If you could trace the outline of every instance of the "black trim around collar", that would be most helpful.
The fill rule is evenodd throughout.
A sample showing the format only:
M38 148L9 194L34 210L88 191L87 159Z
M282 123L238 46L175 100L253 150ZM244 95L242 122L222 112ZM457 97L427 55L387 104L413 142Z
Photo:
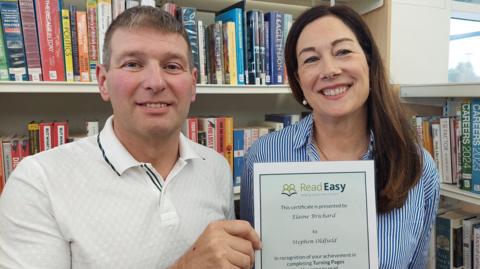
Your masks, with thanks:
M118 176L122 176L120 174L109 160L106 155L104 150L100 141L100 132L97 136L97 143L102 153L102 155L107 164L109 165Z

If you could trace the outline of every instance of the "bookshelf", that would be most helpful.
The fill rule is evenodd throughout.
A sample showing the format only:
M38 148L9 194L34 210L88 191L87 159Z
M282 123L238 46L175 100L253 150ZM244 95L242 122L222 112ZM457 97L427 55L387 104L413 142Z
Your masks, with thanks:
M407 85L400 85L400 96L405 103L409 104L425 106L433 106L442 107L450 100L469 98L480 98L480 83L451 83L449 84L429 84ZM456 185L442 183L440 187L441 196L453 199L475 205L480 205L480 194L470 192L459 189Z

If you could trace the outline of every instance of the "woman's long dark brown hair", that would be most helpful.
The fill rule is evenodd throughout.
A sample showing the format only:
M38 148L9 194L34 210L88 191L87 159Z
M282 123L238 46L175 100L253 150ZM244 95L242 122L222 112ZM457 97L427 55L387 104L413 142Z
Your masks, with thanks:
M324 16L333 16L341 20L355 35L366 56L369 69L370 93L366 103L368 112L367 126L373 133L375 139L373 156L375 165L377 212L384 213L403 206L408 196L408 191L416 185L422 173L422 151L417 141L415 134L397 95L393 91L387 77L385 69L379 52L368 27L357 13L349 7L340 5L331 7L320 5L306 11L293 23L286 41L285 54L285 60L290 87L297 102L302 103L304 96L298 80L297 72L298 64L296 54L297 41L304 27L310 23ZM320 39L322 33L318 33Z

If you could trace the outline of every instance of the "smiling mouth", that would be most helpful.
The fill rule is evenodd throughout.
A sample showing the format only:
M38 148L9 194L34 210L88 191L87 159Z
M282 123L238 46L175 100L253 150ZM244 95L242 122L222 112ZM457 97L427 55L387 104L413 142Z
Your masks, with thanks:
M322 95L329 96L336 96L344 93L348 90L350 86L348 85L349 86L344 86L332 88L329 88L320 90L320 92Z
M138 105L148 108L164 108L170 105L170 104L158 102L159 103L154 103L151 102L147 103L138 103Z

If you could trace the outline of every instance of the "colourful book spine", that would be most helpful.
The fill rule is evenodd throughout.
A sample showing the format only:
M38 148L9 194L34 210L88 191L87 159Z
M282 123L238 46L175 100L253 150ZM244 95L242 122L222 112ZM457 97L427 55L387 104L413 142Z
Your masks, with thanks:
M462 184L461 188L465 190L471 190L472 168L472 144L471 137L472 133L471 126L471 104L469 100L466 100L461 106L461 172Z
M52 123L39 123L39 132L40 144L39 142L40 147L40 151L43 151L48 150L53 148L52 141L53 140L52 133Z
M234 147L234 143L233 132L234 128L233 123L233 118L231 117L225 117L224 132L224 155L227 160L229 164L233 175L233 165L234 151L233 153Z
M235 28L235 24L232 22L227 22L223 24L224 46L224 57L224 66L226 70L228 66L228 70L229 84L232 85L238 85L237 77L236 51ZM224 73L227 74L227 72Z
M91 81L95 82L97 81L96 76L96 66L98 62L98 51L97 42L98 38L97 33L97 0L87 0L87 26L89 54L89 65L90 75Z
M205 27L203 26L203 22L202 20L198 20L198 32L199 52L199 68L198 72L199 74L199 78L197 82L199 82L202 84L207 84L207 79L206 68L207 70L206 61L206 56L205 35Z
M3 27L0 18L0 80L5 81L9 80L9 76L8 69L7 61L6 50L4 42L3 33Z
M63 39L63 43L65 51L64 54L65 66L66 80L69 82L73 82L74 80L73 62L72 47L71 31L70 26L70 21L69 10L67 9L62 9L62 17Z
M30 154L32 155L37 153L40 152L39 143L39 124L35 122L32 121L27 125L29 141Z
M245 69L244 64L245 60L244 51L244 29L243 10L240 8L234 8L221 13L216 16L215 20L219 20L223 22L231 21L235 23L236 54L237 74L237 81L239 85L245 85Z
M244 131L243 129L235 129L233 132L233 144L234 148L233 167L233 186L240 186L242 173L244 164L244 140L245 136Z
M70 25L71 35L72 45L72 49L73 67L74 81L80 81L79 59L78 46L77 26L76 21L76 14L77 10L75 5L70 5Z
M66 144L69 136L68 122L54 122L52 126L52 147L56 147L61 145Z
M43 77L45 81L65 81L65 70L63 49L62 42L62 37L60 23L61 22L59 8L59 0L35 0L35 2L39 40Z
M5 44L8 70L9 74L9 79L17 81L28 80L25 51L22 31L21 26L21 21L18 2L14 0L4 0L0 2L0 14L2 22L3 35Z
M471 114L472 146L472 188L473 192L480 193L480 99L474 98L471 102Z
M0 194L2 193L6 180L4 173L4 168L3 151L3 144L1 136L0 139Z
M87 22L87 16L85 11L77 11L76 14L77 35L78 47L79 62L80 82L89 82L90 80L89 62L88 49L88 45Z
M200 71L199 58L198 33L197 22L197 11L195 8L187 7L181 7L177 9L178 18L182 23L187 33L188 38L190 42L193 57L194 65Z
M111 0L98 0L97 5L97 21L98 43L98 60L101 65L104 57L103 53L103 49L105 36L106 31L112 20L112 5Z
M31 81L39 81L43 80L42 74L40 53L39 49L38 38L37 40L38 33L36 24L35 19L35 9L34 5L33 0L19 0L19 4L21 16L23 33L24 38L28 72L30 82Z

